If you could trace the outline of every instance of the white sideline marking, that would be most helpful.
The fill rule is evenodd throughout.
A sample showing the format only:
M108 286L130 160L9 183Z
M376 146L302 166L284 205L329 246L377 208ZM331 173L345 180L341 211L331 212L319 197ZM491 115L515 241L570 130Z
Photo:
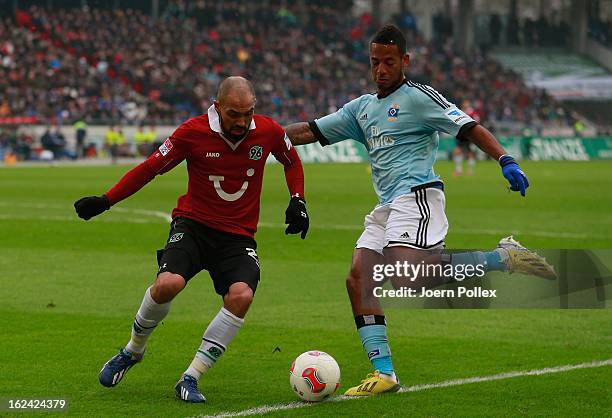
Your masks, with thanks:
M126 208L116 207L111 210L118 212L130 213L139 214L160 218L168 222L172 222L172 216L169 214L164 212L158 211L139 209L134 209Z
M474 383L494 381L526 376L538 376L548 374L558 373L581 369L587 369L608 366L612 365L612 358L607 360L595 361L580 364L556 366L547 368L522 371L514 371L486 376L457 379L450 380L437 383L416 385L402 388L397 393L403 393L418 392L432 389L463 385ZM297 402L290 403L271 405L266 405L235 412L223 412L214 415L198 416L196 418L218 418L247 416L270 413L279 411L297 409L317 405L313 403ZM368 398L366 397L350 397L342 395L331 398L321 403L336 402Z
M450 233L454 233L470 235L478 235L482 234L486 235L505 236L510 234L519 236L524 235L547 237L570 238L586 239L587 238L596 238L605 239L608 237L590 235L583 233L561 232L537 231L532 231L524 232L517 230L476 229L470 229L452 228L448 229ZM362 231L364 226L358 225L333 225L317 224L312 226L312 228L317 229L343 230L356 231ZM260 222L258 227L273 228L286 228L285 224L278 223Z
M167 222L171 222L172 218L170 214L160 211L137 209L119 207L115 207L111 209L113 212L137 214L160 218ZM61 209L70 211L70 213L74 213L71 206L53 205L47 204L0 202L0 206L9 207L15 207L41 209ZM36 219L51 220L74 220L81 221L75 214L74 216L36 216ZM0 219L25 219L24 215L20 216L18 215L11 218L12 215L0 214ZM144 223L151 223L151 221L134 219L136 220L121 220L121 222ZM96 218L96 220L100 220L103 218ZM26 219L32 219L31 216Z
M454 228L450 227L449 233L453 233L471 235L489 235L502 236L513 235L520 236L524 235L544 237L571 238L583 239L590 238L595 238L606 239L609 237L588 235L584 233L560 232L538 231L527 231L523 232L518 230L506 230L484 229L468 229ZM363 231L363 225L334 225L316 224L311 226L312 228L317 229L341 230L358 231ZM286 224L263 222L259 222L259 227L270 228L286 228Z
M509 235L522 236L526 235L531 236L551 238L598 239L605 239L609 236L593 235L583 233L539 231L535 230L526 231L514 230L478 229L471 229L451 228L449 233L454 233L468 235L482 235L505 236ZM118 207L113 207L112 212L139 214L162 219L166 222L171 222L172 218L170 214L160 211L137 209ZM47 204L0 202L0 206L9 207L16 207L40 209L58 209L71 210L71 206L51 205ZM310 227L314 229L332 230L363 231L363 226L359 224L349 225L338 225L315 224ZM151 223L153 222L143 219L118 219L106 220L102 217L98 217L95 221L104 222ZM47 220L70 221L81 221L75 216L46 216L36 216L36 219ZM263 228L274 228L283 229L287 226L281 223L259 222L258 227ZM0 214L0 219L33 219L33 216L20 215Z

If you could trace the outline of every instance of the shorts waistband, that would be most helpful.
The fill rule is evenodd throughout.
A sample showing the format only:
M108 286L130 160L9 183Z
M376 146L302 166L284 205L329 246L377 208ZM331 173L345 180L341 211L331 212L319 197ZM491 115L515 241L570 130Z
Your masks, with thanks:
M413 192L424 189L429 188L436 188L441 190L444 191L444 183L441 181L434 181L432 182L431 182L412 187L411 187L410 191Z

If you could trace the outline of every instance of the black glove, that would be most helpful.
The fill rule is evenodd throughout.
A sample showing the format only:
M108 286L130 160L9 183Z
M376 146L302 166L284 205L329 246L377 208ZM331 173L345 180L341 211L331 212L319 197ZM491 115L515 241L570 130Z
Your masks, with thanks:
M305 200L296 196L291 198L289 205L285 212L286 216L285 222L288 226L285 231L285 234L296 234L301 232L301 239L305 239L309 226L309 218L306 209Z
M89 220L93 217L98 215L109 209L110 209L110 203L108 199L105 195L100 196L90 196L82 198L75 202L74 205L76 211L79 217L85 220Z

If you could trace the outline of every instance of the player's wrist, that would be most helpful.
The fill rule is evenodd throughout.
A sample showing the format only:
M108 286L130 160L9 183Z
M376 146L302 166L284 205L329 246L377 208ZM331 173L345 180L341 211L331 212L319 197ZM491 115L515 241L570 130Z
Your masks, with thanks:
M299 194L300 193L295 193L290 196L290 200L293 201L295 200L300 201L305 204L306 202L305 198L304 196Z
M516 161L511 155L507 154L503 154L503 155L499 157L498 162L499 164L502 168L510 164L516 164L518 165Z
M105 204L105 209L108 210L109 210L112 205L109 198L105 195L107 194L103 194L99 197L102 199L103 199L103 203Z
M101 197L105 199L108 204L108 209L118 202L121 199L116 199L113 195L112 191L110 192L108 192L100 196Z

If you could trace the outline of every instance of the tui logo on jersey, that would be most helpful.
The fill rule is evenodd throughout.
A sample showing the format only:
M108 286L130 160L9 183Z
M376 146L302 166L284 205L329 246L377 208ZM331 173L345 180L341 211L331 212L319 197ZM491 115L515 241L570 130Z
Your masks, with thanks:
M386 118L390 121L396 121L399 114L400 108L399 104L394 104L389 108L388 113L388 118Z
M226 201L231 202L238 200L244 194L248 187L249 182L245 180L239 190L233 193L227 193L223 188L221 184L225 179L225 176L220 176L210 175L209 180L213 182L214 187L217 193L222 199ZM247 177L251 177L255 174L255 170L253 168L249 168L246 172Z
M258 160L262 158L263 153L263 149L260 145L255 145L250 148L249 153L249 158L253 160Z

